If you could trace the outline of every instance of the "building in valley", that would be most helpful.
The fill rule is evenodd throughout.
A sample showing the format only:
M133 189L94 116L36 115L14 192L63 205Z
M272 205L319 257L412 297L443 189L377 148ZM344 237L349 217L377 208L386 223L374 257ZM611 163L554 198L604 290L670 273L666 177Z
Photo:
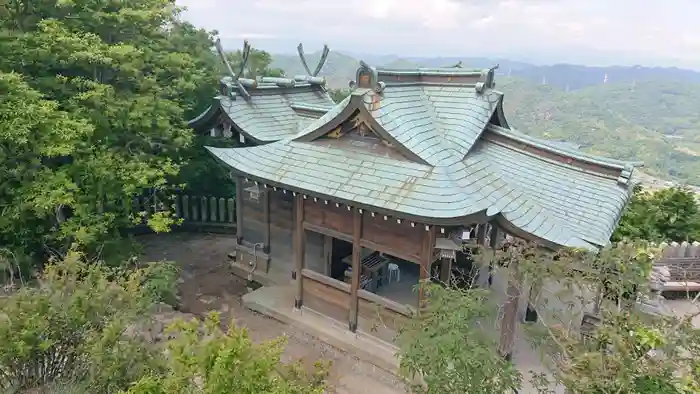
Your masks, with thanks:
M359 68L349 96L313 121L305 120L298 129L280 129L273 143L237 148L206 148L236 177L237 230L236 265L239 272L272 283L295 286L294 299L288 299L289 306L308 307L344 323L353 331L370 319L379 312L397 320L410 315L422 296L413 290L419 280L435 276L448 281L453 270L470 264L460 251L465 241L496 244L502 234L538 241L548 247L570 246L593 249L606 245L631 194L633 165L586 154L559 144L530 137L511 129L503 113L503 94L495 89L494 69L473 71L460 68L403 70L378 70L363 63ZM247 111L260 98L251 92L249 100L239 95L233 102ZM260 123L278 116L270 106L271 113L260 114ZM245 137L263 140L249 129ZM230 94L237 94L235 87L227 84ZM236 123L242 135L244 122ZM244 115L251 124L258 119ZM295 108L288 106L290 119Z

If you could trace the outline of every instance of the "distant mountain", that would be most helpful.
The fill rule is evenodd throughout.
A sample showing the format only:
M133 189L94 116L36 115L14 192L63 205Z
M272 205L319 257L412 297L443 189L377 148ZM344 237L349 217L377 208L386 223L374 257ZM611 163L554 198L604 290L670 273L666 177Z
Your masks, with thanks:
M465 68L485 68L500 64L498 71L497 88L505 93L504 109L511 125L529 134L580 146L585 151L621 159L645 162L645 172L651 176L700 186L700 73L676 68L632 67L592 67L573 65L540 66L503 59L473 58L403 58L391 55L361 57L371 65L394 68L437 67L453 66L461 60ZM347 88L347 82L355 78L355 72L359 64L358 58L332 51L322 74L328 78L330 88ZM290 75L304 72L298 57L289 55L274 55L272 66L282 68ZM306 56L312 69L321 54L317 52Z
M329 84L335 88L347 87L347 81L353 78L360 59L372 65L397 68L434 67L450 67L461 61L465 68L489 68L499 64L498 75L523 78L534 83L554 86L564 90L575 90L603 84L607 77L607 83L631 85L647 81L673 81L700 84L700 72L685 69L673 68L635 66L627 67L622 66L594 67L566 64L544 66L502 59L474 57L470 58L448 57L427 58L423 57L401 57L394 55L350 55L332 51L324 74L335 79ZM302 71L298 57L291 55L274 55L273 67ZM321 52L315 52L306 56L314 62L319 58Z
M354 80L356 72L360 64L356 59L338 52L331 51L328 56L326 63L320 74L321 76L325 76L330 87L335 89L342 88L347 88L349 81ZM273 60L270 67L284 69L286 74L290 76L306 74L300 59L295 55L273 55ZM313 70L319 60L321 55L320 50L306 55L306 60L309 67Z

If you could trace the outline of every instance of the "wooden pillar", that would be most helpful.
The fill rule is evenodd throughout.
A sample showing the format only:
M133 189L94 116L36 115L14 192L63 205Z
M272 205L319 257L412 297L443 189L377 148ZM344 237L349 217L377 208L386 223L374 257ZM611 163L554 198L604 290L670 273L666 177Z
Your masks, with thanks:
M362 216L358 209L353 210L353 239L352 262L351 295L349 317L349 330L352 332L356 332L358 324L358 306L359 302L358 298L358 294L360 282L361 268L361 248L360 244L362 227Z
M333 237L327 235L323 235L324 240L323 247L323 256L325 264L324 267L324 274L327 276L331 276L332 257L332 253Z
M441 260L440 275L440 281L447 286L451 285L450 284L452 259L448 258L442 258Z
M489 243L489 247L494 250L498 248L499 244L498 240L499 236L499 227L495 222L491 222L491 231L489 237L490 238ZM489 262L488 271L488 286L491 287L493 282L493 262Z
M525 312L524 321L528 323L532 323L537 322L538 318L537 308L536 310L537 299L542 287L541 283L534 283L529 286L529 289L527 303Z
M424 240L422 247L420 263L420 274L419 276L421 285L419 288L418 301L419 309L423 304L425 297L423 287L423 283L430 277L431 265L433 261L433 256L436 233L436 226L432 226L427 230L425 231Z
M243 237L243 185L244 179L239 175L236 179L236 194L235 198L236 204L235 208L236 212L236 236L237 244L241 244Z
M478 266L476 274L476 278L474 280L477 287L484 288L488 286L488 274L487 266L482 264ZM482 247L486 246L487 223L482 223L477 226L476 240L478 246Z
M501 324L501 334L499 348L500 353L506 360L511 361L513 352L518 321L517 316L520 297L520 287L522 283L522 278L519 269L517 260L510 263L510 274L508 278L508 287L506 293L506 301L504 307L504 312Z
M300 309L303 305L303 277L302 272L304 268L305 248L305 232L303 227L304 217L304 200L300 194L297 194L295 198L294 212L295 214L294 246L295 266L294 276L296 283L295 308Z
M270 194L271 190L268 188L263 188L262 193L263 221L264 219L264 252L269 255L270 251L271 228L270 219Z

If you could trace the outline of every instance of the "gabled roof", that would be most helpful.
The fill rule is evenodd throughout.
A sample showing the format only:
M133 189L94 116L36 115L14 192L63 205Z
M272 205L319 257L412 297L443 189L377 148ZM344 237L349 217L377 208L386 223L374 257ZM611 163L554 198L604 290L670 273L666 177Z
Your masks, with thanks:
M418 70L414 71L378 70L365 65L358 71L358 86L351 95L323 116L299 130L295 136L263 146L231 149L207 148L212 154L229 167L263 183L287 188L387 214L433 224L467 224L494 218L511 233L555 245L591 248L607 244L631 192L631 165L570 150L560 145L528 137L509 128L502 112L503 94L494 90L493 70L473 72L460 69ZM380 154L378 148L354 142L341 147L322 137L352 118L362 119L377 137L401 155Z
M231 76L220 79L220 95L214 98L213 102L203 114L189 121L190 127L197 129L211 127L223 119L231 123L232 128L256 143L268 143L292 136L301 128L324 114L336 104L327 93L325 78L317 76L326 62L329 51L328 46L324 46L323 51L315 70L311 71L306 61L302 43L297 48L301 61L308 74L287 78L265 77L254 79L243 78L251 49L250 45L245 41L241 56L241 61L237 75L233 70L218 39L215 46Z
M237 93L231 85L231 79L227 77L221 80L222 90L227 87L229 91L214 98L210 107L201 115L189 121L190 127L197 129L207 127L223 116L231 122L234 128L249 139L259 143L265 143L280 140L295 135L298 130L324 114L335 105L322 84L314 84L304 81L305 77L296 77L297 80L284 78L274 78L272 82L265 78L250 82L247 91L250 95L250 99L246 100Z

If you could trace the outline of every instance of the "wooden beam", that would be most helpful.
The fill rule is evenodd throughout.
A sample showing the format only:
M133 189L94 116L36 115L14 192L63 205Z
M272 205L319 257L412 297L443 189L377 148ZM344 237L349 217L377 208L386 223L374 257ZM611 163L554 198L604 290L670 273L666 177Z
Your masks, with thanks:
M325 264L324 265L324 274L327 276L331 276L332 257L332 253L333 237L327 235L323 235L324 242L323 245L323 256Z
M347 242L352 243L353 239L352 235L348 235L337 231L320 226L306 222L303 222L304 229L326 235L330 236L333 238L339 239Z
M302 270L304 269L305 247L305 231L303 226L304 216L304 201L301 194L297 194L295 198L294 213L295 219L294 242L295 269L294 274L296 282L295 308L300 309L303 305L303 279Z
M264 227L264 249L265 253L269 254L270 252L271 227L270 212L270 194L271 190L268 188L263 188L263 199L262 199Z
M240 244L242 243L243 235L243 185L244 179L239 175L236 179L236 194L235 198L236 204L235 211L236 209L236 235L237 243Z
M358 293L360 281L361 269L361 247L360 243L362 226L362 215L357 208L353 212L353 239L352 262L351 295L350 302L351 302L349 316L349 328L351 332L356 332L358 323Z
M420 270L419 278L421 285L419 288L418 300L419 310L425 298L423 287L423 283L430 278L431 265L433 258L434 244L435 246L436 226L431 226L429 230L425 231L424 240L421 253Z

